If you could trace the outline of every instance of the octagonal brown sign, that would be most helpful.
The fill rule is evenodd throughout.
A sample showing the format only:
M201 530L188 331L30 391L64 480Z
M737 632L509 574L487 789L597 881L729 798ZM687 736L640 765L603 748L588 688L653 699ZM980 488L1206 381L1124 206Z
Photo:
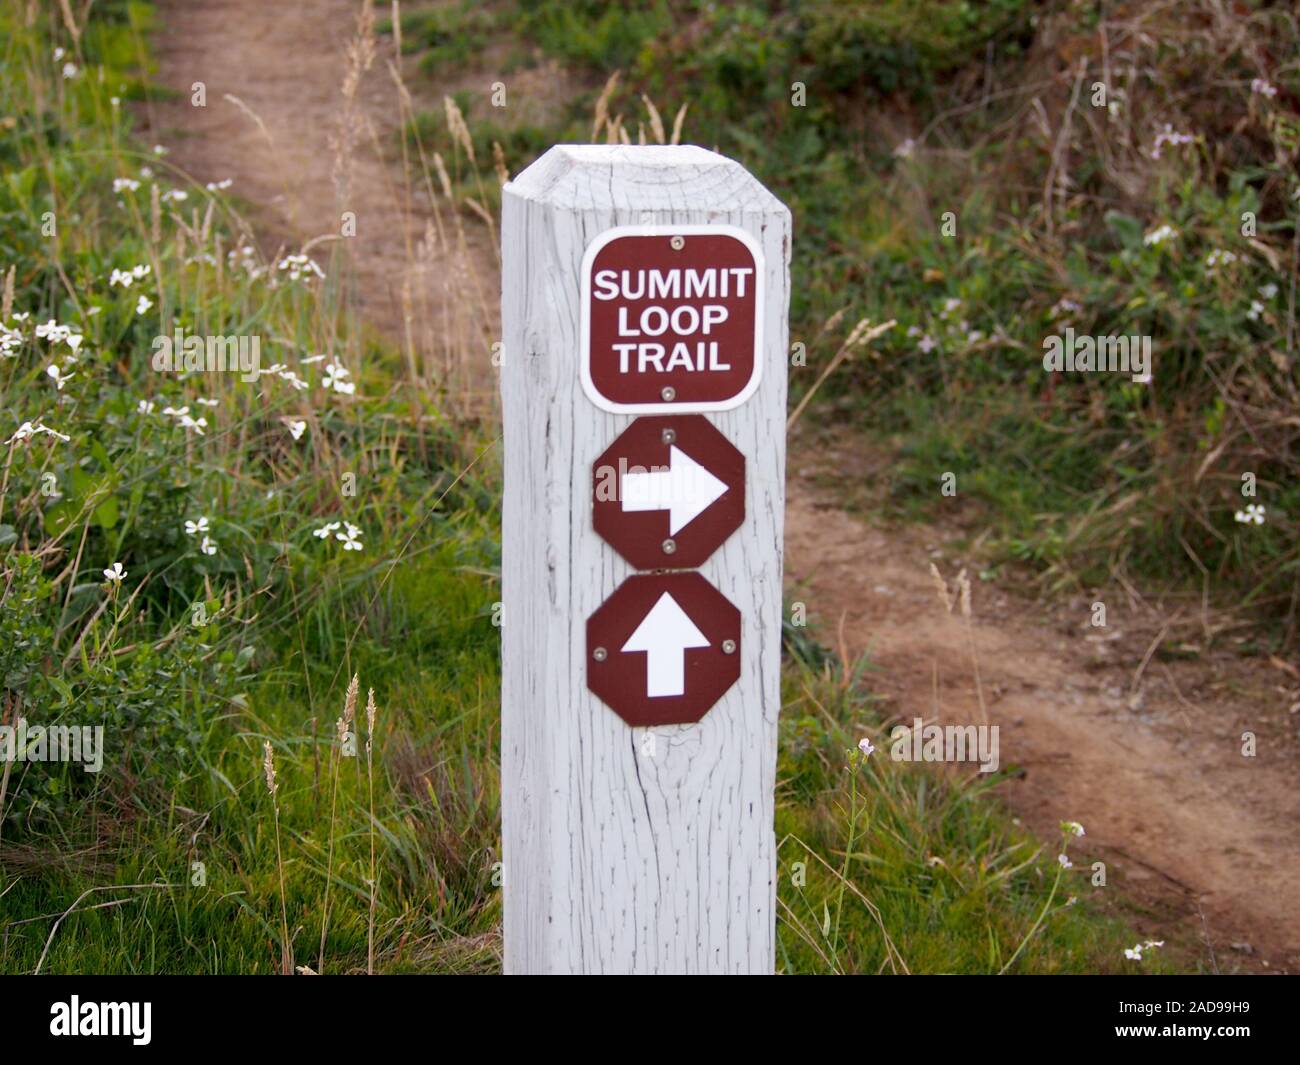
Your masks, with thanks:
M638 569L691 568L703 563L743 524L745 513L745 458L703 415L676 415L637 418L596 461L593 467L593 522L597 533Z
M631 726L649 726L697 723L740 677L741 617L739 610L700 574L692 572L635 575L629 578L592 614L587 623L587 682L589 688Z

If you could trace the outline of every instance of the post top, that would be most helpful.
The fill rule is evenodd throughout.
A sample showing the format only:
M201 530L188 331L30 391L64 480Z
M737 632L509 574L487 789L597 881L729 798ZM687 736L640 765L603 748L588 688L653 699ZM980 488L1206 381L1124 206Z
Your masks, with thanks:
M737 161L695 145L636 145L563 144L554 146L504 187L513 196L554 206L593 209L672 209L768 215L788 214L787 208Z

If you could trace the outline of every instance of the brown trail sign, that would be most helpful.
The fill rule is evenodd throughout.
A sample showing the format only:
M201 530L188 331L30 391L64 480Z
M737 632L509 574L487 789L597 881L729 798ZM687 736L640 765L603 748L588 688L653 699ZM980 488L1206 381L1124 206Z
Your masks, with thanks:
M633 226L610 230L593 241L585 253L582 269L582 331L581 370L584 389L593 403L607 411L632 412L725 410L745 402L758 386L761 374L762 321L757 311L763 297L762 251L746 231L722 225L702 226Z
M638 569L687 568L701 565L743 524L745 457L702 415L639 417L596 460L593 470L593 523L598 534Z
M630 578L587 620L588 686L630 725L643 726L693 723L699 721L740 676L741 617L737 608L696 572L637 575Z

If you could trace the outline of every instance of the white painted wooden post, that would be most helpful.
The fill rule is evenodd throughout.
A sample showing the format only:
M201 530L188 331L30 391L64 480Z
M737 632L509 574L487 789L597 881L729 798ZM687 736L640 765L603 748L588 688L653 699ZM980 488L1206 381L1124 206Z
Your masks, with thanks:
M696 146L556 146L503 189L503 354L501 371L504 432L502 780L504 944L506 973L771 973L775 966L775 893L774 788L779 714L790 225L789 211L739 164ZM586 247L609 227L647 225L738 226L759 242L765 263L761 384L738 408L705 415L745 457L745 524L698 570L742 612L741 678L697 724L634 729L587 689L585 626L588 618L633 571L593 529L591 464L633 420L629 415L605 413L589 400L579 379L580 271Z

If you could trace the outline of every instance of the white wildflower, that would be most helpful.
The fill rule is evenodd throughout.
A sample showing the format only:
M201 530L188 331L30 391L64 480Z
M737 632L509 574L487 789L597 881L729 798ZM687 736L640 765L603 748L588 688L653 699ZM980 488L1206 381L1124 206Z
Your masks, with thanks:
M106 569L102 571L106 581L119 585L128 574L123 568L121 562L114 562L111 568Z
M65 383L75 377L75 374L64 374L57 364L50 364L46 370L46 374L51 377L58 391L62 391Z
M349 371L336 362L332 361L326 365L324 378L322 382L324 388L331 388L337 392L347 394L355 393L355 384L345 380L350 376Z
M1195 138L1190 134L1174 131L1170 124L1166 123L1161 131L1157 134L1151 150L1151 156L1155 159L1160 159L1162 146L1166 144L1176 146L1191 143Z
M1145 235L1143 239L1146 246L1157 246L1178 236L1178 230L1167 224L1163 224Z
M35 334L37 338L46 339L53 343L57 343L65 341L71 332L70 328L61 325L53 319L46 322L35 327Z
M41 423L33 423L29 421L23 423L5 443L9 444L24 441L41 434L47 434L65 442L69 441L70 437L54 430Z
M299 254L286 256L277 263L277 270L287 271L291 281L296 281L306 275L314 273L317 277L323 280L326 276L318 265L308 256Z
M23 335L17 330L11 329L0 323L0 355L12 356L23 343Z
M361 534L360 528L350 523L346 522L344 523L345 533L337 533L335 537L338 541L342 542L345 550L350 550L361 551L363 546L359 538Z

